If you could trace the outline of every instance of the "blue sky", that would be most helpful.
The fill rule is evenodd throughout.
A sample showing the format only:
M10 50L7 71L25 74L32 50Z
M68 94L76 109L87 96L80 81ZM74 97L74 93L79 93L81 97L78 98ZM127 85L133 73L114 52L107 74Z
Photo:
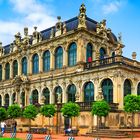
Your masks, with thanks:
M80 5L84 2L86 6L87 10L87 16L99 22L104 19L108 20L107 21L107 28L111 28L113 33L117 36L120 31L122 34L122 39L125 46L123 50L123 55L130 58L133 51L137 52L137 60L140 60L140 4L140 0L0 0L0 40L4 45L8 44L12 42L15 34L19 31L23 34L23 28L27 26L29 29L29 33L31 34L34 26L37 26L39 31L47 28L54 25L57 20L56 16L61 16L62 21L67 20L78 15Z

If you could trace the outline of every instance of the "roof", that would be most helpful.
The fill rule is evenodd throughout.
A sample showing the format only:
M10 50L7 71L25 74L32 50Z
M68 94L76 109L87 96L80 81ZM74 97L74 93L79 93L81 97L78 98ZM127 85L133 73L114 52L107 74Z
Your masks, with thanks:
M68 20L64 22L62 22L66 24L66 28L67 32L74 30L78 28L78 17L74 17L74 18ZM96 29L96 26L98 22L86 16L86 23L87 29L90 31L94 31L95 33ZM50 36L52 28L53 28L55 33L56 28L55 30L55 26L51 27L42 31L41 30L42 40L45 40L50 39ZM8 54L10 51L10 45L6 45L5 47L4 45L4 54ZM117 40L116 36L112 33L112 37L113 37L116 42Z

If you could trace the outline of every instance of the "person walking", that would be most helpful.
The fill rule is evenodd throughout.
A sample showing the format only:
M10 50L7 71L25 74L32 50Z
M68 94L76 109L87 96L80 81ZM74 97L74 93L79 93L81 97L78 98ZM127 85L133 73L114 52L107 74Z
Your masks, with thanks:
M2 135L4 135L6 124L3 120L1 123L1 129Z

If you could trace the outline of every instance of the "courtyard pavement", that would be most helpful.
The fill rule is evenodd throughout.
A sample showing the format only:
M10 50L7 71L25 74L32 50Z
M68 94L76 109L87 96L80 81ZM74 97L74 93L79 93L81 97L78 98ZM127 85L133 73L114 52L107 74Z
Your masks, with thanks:
M58 135L52 135L52 140L68 140L68 136L65 136L62 134ZM33 134L33 140L46 140L43 138L47 135L41 134ZM76 135L75 140L94 140L94 138L92 137L78 136L77 137ZM26 140L26 134L28 133L17 133L17 138L22 138L20 139ZM101 138L101 140L120 140L121 138L116 138L118 139L114 138ZM6 137L10 138L10 133L6 133L5 132L4 137ZM121 139L124 140L131 140L131 138L123 138ZM140 136L139 138L134 138L134 140L140 140Z

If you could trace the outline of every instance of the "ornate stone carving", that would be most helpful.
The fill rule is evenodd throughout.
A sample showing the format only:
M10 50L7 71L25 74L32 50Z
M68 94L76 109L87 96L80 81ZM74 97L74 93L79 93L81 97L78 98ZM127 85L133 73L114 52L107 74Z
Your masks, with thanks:
M102 91L102 88L100 86L98 89L98 95L96 96L96 100L99 101L103 100L104 98Z
M13 43L14 47L13 45L13 51L17 51L20 47L22 42L21 41L21 35L19 31L16 35L15 33L15 39Z
M51 28L50 38L53 38L55 35L54 28Z
M115 54L118 55L122 55L123 51L122 52L123 45L119 43L118 43L116 48L115 49Z
M0 42L0 58L3 54L2 42Z
M56 37L62 34L62 26L61 17L59 16L57 17L58 21L56 24L56 30L55 35Z
M26 26L24 29L24 37L22 43L23 48L29 47L30 45L30 36L28 34L28 28Z
M62 100L61 93L57 93L58 97L57 95L57 103L61 103L61 98Z
M66 23L64 21L63 26L63 33L64 35L67 31L66 27Z
M86 8L84 4L82 4L79 10L80 11L79 16L78 15L79 21L78 28L84 27L85 29L86 27Z
M76 98L76 102L79 102L80 97L80 93L78 92L76 92L75 97Z
M34 27L33 37L33 41L32 44L35 44L42 41L42 37L41 33L37 31L37 27Z

